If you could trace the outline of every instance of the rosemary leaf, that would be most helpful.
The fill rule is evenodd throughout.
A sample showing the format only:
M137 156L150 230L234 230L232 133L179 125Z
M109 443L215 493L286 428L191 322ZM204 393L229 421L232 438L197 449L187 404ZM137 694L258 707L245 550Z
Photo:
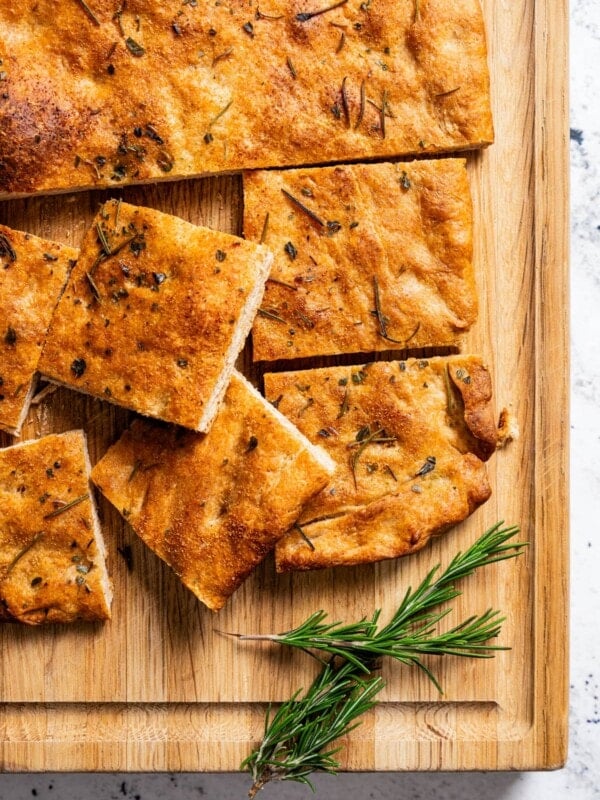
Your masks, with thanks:
M85 494L78 497L44 516L44 519L49 519L54 518L62 514L85 500L89 499L89 493L85 493Z
M286 190L282 188L281 190L284 195L298 208L302 211L314 222L320 227L324 228L325 224L322 219L304 204L290 193Z
M20 550L8 565L3 575L0 580L4 580L10 573L21 559L26 555L45 534L44 530L36 533L30 542Z
M87 3L83 0L78 0L80 5L89 19L93 21L95 25L100 26L100 21Z
M514 526L504 528L502 522L498 522L463 553L458 553L444 571L439 574L439 565L431 570L416 589L408 588L402 601L387 625L377 628L381 610L377 609L372 616L353 623L328 622L324 611L317 611L295 629L267 637L245 634L242 639L264 639L304 650L323 652L343 658L364 672L372 670L373 660L384 655L424 670L441 692L434 676L426 670L420 658L423 654L438 655L449 655L478 658L491 657L494 651L507 648L489 644L489 640L498 637L503 619L498 612L490 609L481 615L470 618L444 632L438 632L435 627L451 610L431 611L461 594L455 587L456 582L471 575L478 569L493 563L518 556L527 543L509 543L519 530Z

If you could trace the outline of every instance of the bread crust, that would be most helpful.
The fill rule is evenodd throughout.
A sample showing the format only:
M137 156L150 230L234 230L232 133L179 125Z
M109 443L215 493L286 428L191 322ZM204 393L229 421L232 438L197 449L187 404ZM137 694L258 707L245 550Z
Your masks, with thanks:
M30 625L71 622L77 620L95 621L110 619L111 585L106 571L104 546L97 534L97 523L89 481L89 467L83 431L72 431L62 434L55 434L0 450L0 621L20 622Z
M253 326L253 359L272 360L342 353L365 352L411 348L457 346L477 316L477 298L472 262L472 206L464 159L452 159L244 173L244 233L248 239L264 242L276 255L259 316Z
M131 0L116 14L113 0L95 0L91 19L81 3L39 0L33 9L8 0L0 3L0 51L3 79L0 85L0 196L119 185L260 167L297 165L461 150L485 146L493 140L484 25L479 0L373 0L368 3L351 0L333 10L310 17L310 13L332 4L297 0L269 0L268 5L242 2L186 4Z
M78 254L76 249L0 225L0 429L14 435L19 435L22 422L27 412L35 375L51 317Z
M305 507L298 522L310 545L298 530L291 530L276 546L276 565L279 572L365 563L408 554L421 549L430 538L465 518L490 497L491 492L484 462L494 450L497 438L491 401L490 377L480 358L472 355L399 362L377 362L361 367L340 367L265 375L265 394L312 442L319 442L336 462L337 470L329 484Z
M131 427L95 466L91 478L111 503L118 509L144 542L175 571L185 585L210 609L218 610L297 519L305 502L324 486L332 472L323 456L316 456L311 445L298 433L282 425L271 407L238 373L234 373L221 408L208 434L204 436L139 420Z
M233 236L196 226L162 212L112 201L105 203L85 238L79 259L56 310L40 362L39 371L54 381L148 415L198 430L208 429L225 390L237 355L242 347L263 292L272 257L267 249ZM103 249L99 228L113 255L102 259Z

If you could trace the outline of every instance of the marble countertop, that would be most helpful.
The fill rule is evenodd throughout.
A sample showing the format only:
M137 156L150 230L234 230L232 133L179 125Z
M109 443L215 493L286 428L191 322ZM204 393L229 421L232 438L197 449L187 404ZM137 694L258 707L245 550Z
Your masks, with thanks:
M571 672L569 757L565 769L548 773L496 773L426 774L402 773L320 776L316 778L317 795L336 800L349 796L378 799L398 797L423 800L478 800L483 795L489 800L534 800L550 796L567 797L571 800L600 800L600 636L597 629L600 612L600 542L597 537L600 517L600 268L600 5L596 0L571 0L571 16L571 372ZM0 775L0 800L24 800L33 797L58 800L107 799L157 800L167 795L170 800L181 800L205 796L215 800L245 797L249 779L244 775L213 775L191 774L169 775L70 775ZM290 783L265 788L262 797L289 800L311 797L308 789Z

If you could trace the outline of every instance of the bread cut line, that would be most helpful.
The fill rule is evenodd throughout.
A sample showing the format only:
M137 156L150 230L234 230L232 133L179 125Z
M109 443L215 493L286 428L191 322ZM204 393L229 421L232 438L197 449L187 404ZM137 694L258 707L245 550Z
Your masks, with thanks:
M253 0L229 3L134 0L119 4L111 0L22 3L0 0L0 197L137 183L252 169L458 151L482 147L493 141L485 33L480 0Z

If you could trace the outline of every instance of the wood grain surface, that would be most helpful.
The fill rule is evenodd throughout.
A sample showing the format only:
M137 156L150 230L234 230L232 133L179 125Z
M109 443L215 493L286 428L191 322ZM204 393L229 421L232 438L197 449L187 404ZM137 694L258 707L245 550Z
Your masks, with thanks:
M465 348L483 354L493 374L496 408L508 407L518 420L521 436L490 460L493 498L470 519L411 558L362 567L276 577L271 558L245 583L218 616L204 608L141 542L106 501L99 501L115 592L112 622L101 626L80 625L37 629L5 624L0 630L0 769L6 771L69 770L235 770L261 734L266 702L282 700L311 680L317 667L307 656L252 643L243 646L219 631L271 632L290 628L319 607L348 622L382 606L384 619L393 612L409 584L414 586L435 563L446 562L498 519L519 525L530 546L519 560L495 565L464 583L451 621L494 606L507 614L500 643L512 647L489 661L446 659L430 662L446 692L441 698L424 676L392 662L383 666L386 688L377 707L351 736L341 756L346 770L535 769L559 767L566 758L568 518L568 424L567 5L565 0L485 0L497 143L484 152L467 156L475 213L475 261L480 297L480 315ZM241 230L241 178L232 176L124 189L110 195L179 215L189 221L240 234ZM131 419L130 412L60 388L28 414L23 439L83 426L89 438L92 461L97 461ZM93 192L0 202L0 223L77 246L106 192ZM260 370L252 368L246 352L239 365L260 386ZM133 570L129 571L117 548L132 546ZM1 435L0 446L10 445L10 437Z

